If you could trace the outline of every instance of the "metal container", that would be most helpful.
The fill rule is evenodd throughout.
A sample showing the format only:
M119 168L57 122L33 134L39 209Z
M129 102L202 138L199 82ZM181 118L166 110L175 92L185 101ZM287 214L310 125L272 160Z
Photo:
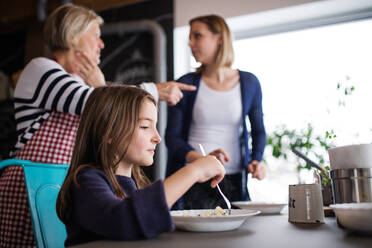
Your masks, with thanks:
M353 169L335 169L330 171L330 174L332 182L333 199L334 203L351 203L368 202L372 202L372 168L355 168Z

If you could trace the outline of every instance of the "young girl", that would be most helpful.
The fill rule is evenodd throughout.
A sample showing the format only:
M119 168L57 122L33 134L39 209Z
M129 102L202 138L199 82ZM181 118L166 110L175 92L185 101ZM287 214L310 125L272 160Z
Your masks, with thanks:
M57 212L59 217L66 226L67 232L66 246L74 245L101 239L109 239L128 240L152 238L163 232L172 231L174 227L170 214L169 209L195 182L204 182L212 178L211 188L224 178L225 170L221 163L213 156L207 156L194 161L164 180L160 180L151 184L141 171L140 166L150 166L153 162L153 157L156 146L161 139L156 129L157 117L157 109L156 102L150 94L139 88L123 86L98 87L90 96L83 111L77 134L76 142L73 152L71 165L57 200Z

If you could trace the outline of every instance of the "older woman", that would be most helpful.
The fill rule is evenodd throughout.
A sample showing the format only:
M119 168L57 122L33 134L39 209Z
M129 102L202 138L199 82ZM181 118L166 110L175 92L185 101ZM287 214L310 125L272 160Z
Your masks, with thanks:
M189 45L195 60L202 64L195 73L189 73L181 77L178 81L196 86L197 90L193 92L187 92L182 100L175 106L168 109L168 123L166 133L166 143L168 147L168 173L172 173L183 165L201 157L198 144L205 146L206 152L216 156L226 166L226 176L220 184L221 189L231 201L250 200L247 188L247 173L252 173L252 177L262 179L265 175L265 169L261 162L266 142L266 137L263 119L262 104L262 94L260 84L255 75L249 72L232 69L234 55L230 30L222 17L215 15L208 15L194 18L189 22L190 26ZM184 206L178 205L187 209L198 208L214 208L219 205L226 206L216 190L210 188L208 183L194 185L184 197ZM249 118L251 130L247 129L247 117ZM252 148L251 150L248 141L252 137Z
M17 125L18 140L12 153L15 158L31 160L35 162L52 163L57 164L70 162L80 115L87 99L95 88L105 85L105 79L98 65L100 61L100 53L104 46L103 42L100 37L100 26L103 22L102 18L92 11L83 7L67 4L56 9L47 19L44 29L44 38L53 55L52 59L42 57L33 59L24 69L18 81L15 91L15 117ZM0 247L30 247L35 245L22 170L21 167L11 166L5 169L0 178ZM157 99L166 101L171 105L176 104L182 97L182 90L193 90L193 87L174 82L167 82L160 84L141 84L140 87L150 92Z

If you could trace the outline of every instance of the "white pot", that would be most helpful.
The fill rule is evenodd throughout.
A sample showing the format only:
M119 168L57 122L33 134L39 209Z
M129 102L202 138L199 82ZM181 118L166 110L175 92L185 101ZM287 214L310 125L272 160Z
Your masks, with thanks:
M338 147L329 149L328 152L330 161L330 165L331 169L343 169L366 168L372 168L372 144L362 144L358 145L351 145Z

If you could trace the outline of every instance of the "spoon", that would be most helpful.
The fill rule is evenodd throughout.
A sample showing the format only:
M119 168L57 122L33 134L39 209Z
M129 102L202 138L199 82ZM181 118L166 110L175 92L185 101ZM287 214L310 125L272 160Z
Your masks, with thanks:
M293 149L292 147L292 152L298 156L303 159L311 166L325 173L327 173L324 168L314 162L310 159L304 154L298 150L298 149L294 147Z
M216 184L218 190L221 195L226 203L228 208L228 215L231 215L231 204L229 200L227 198L223 193L220 188L218 184ZM207 156L206 155L205 151L202 145L200 143L199 145L200 149L203 156Z

